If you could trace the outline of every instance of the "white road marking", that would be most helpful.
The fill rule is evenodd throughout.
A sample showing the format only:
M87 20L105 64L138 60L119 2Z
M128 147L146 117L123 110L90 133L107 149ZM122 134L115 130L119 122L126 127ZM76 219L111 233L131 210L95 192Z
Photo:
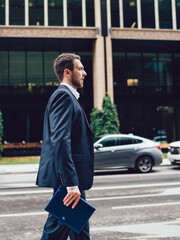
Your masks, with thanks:
M91 198L87 199L89 201L95 201L108 200L125 199L143 198L150 197L167 196L178 195L180 195L180 188L171 188L173 189L169 189L161 190L162 192L154 194L150 194L138 195L124 196L108 197Z
M176 182L172 183L173 182L169 182L165 183L156 183L152 184L154 183L144 184L129 185L119 186L115 186L99 187L93 187L88 191L94 191L105 190L109 190L113 189L111 190L120 189L124 189L139 188L144 188L155 187L172 186L176 186L180 185L180 182Z
M43 215L49 214L48 213L44 211L45 212L36 212L22 213L7 214L2 214L1 213L0 218L11 217L15 217L28 216Z
M170 183L166 183L150 184L140 184L134 185L116 186L98 187L93 187L88 191L92 191L109 190L128 189L139 188L143 188L160 187L177 186L179 185L180 187L180 182L171 183L170 181ZM40 190L38 187L37 189L32 191L33 190L25 191L12 191L0 192L0 196L16 195L20 195L37 194L48 194L53 192L53 190L51 189ZM131 196L127 196L130 198L131 198ZM124 198L125 197L120 197L120 198ZM136 196L140 196L142 195L138 195ZM105 200L107 199L106 197ZM119 199L119 197L117 198Z
M53 192L52 188L51 190L42 190L28 191L20 191L14 192L16 191L8 192L10 191L6 192L0 192L0 196L16 195L22 195L37 194L41 194L52 193Z
M171 221L167 222L147 223L143 224L125 225L114 226L102 227L97 227L91 228L92 233L93 232L97 232L101 231L106 232L104 231L117 232L121 232L142 234L142 236L134 237L128 237L125 239L130 239L155 238L153 239L161 238L166 239L164 238L171 237L180 237L180 226L179 228L180 221Z
M152 204L136 205L124 206L120 206L112 207L113 210L122 209L127 209L138 208L153 207L169 206L172 205L180 205L180 202L169 202L165 203L160 203Z

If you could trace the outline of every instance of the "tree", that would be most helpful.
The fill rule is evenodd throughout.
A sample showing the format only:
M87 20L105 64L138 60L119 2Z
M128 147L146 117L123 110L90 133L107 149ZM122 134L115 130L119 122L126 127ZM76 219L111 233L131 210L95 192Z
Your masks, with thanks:
M3 131L3 124L2 113L0 110L0 157L3 150L2 145Z
M98 110L97 108L93 108L91 115L91 122L90 126L94 136L95 137L105 134L112 134L119 133L119 127L120 127L117 110L115 105L111 103L111 100L107 93L103 99L102 110Z

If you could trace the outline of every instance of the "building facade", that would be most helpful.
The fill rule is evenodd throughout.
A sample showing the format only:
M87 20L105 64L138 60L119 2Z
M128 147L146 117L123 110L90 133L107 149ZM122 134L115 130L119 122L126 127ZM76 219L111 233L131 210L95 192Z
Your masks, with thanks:
M125 133L132 133L150 138L162 132L168 136L169 141L180 139L180 100L179 96L180 84L180 0L0 0L0 108L3 112L4 126L4 140L11 142L20 141L33 142L41 141L44 110L49 97L59 84L53 71L53 61L61 52L73 52L81 55L83 63L88 74L84 87L80 92L81 96L80 100L88 116L93 107L101 108L103 98L106 91L117 106L120 122L120 132Z

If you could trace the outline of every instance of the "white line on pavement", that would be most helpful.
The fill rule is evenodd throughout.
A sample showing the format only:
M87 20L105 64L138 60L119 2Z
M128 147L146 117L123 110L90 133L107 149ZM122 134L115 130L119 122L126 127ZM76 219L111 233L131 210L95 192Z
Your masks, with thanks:
M36 212L22 213L7 214L2 214L1 213L0 218L11 217L15 217L28 216L43 215L48 214L48 213L44 211L45 212Z
M180 237L180 232L179 223L180 223L177 219L177 221L162 222L144 223L129 225L110 226L96 227L92 227L91 230L93 232L101 232L99 231L108 232L106 231L111 232L132 233L136 233L140 236L137 237L133 236L134 237L128 237L125 239L153 239L151 238L158 239L160 238L165 239L171 239L175 237Z
M122 209L127 209L138 208L153 207L165 206L176 205L180 205L180 202L169 202L165 203L161 203L151 204L139 205L125 206L120 206L112 207L113 210Z
M180 182L174 182L176 183L168 182L166 183L158 183L152 184L154 183L146 184L129 185L119 186L115 186L99 187L93 187L88 191L104 190L108 190L123 189L138 188L143 188L154 187L169 186L175 186L180 185Z
M180 195L180 188L174 188L170 189L167 189L161 190L162 192L154 194L150 194L138 195L123 196L107 197L91 198L86 199L89 201L95 201L108 200L125 199L143 198L150 197L167 196L178 195Z
M93 187L88 191L92 191L109 190L128 189L139 188L143 188L158 187L175 186L180 186L180 182L174 182L176 183L168 182L170 183L166 183L150 184L142 184L132 185L116 186L98 187ZM41 190L37 188L37 190L25 191L8 191L0 192L0 196L16 195L20 195L37 194L44 194L48 193L48 194L53 192L53 189Z
M0 192L0 196L16 195L21 195L36 194L42 194L51 193L54 191L51 189L49 190L42 190L28 191L16 191L18 192L14 191L10 192L9 191L5 192Z

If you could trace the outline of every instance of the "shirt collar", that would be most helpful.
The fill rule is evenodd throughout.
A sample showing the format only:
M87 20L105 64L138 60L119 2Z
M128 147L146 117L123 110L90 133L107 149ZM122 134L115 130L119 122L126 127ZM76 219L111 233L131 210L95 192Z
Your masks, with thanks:
M62 83L59 85L64 85L68 87L77 100L79 100L77 99L81 96L80 95L73 87L66 83Z

